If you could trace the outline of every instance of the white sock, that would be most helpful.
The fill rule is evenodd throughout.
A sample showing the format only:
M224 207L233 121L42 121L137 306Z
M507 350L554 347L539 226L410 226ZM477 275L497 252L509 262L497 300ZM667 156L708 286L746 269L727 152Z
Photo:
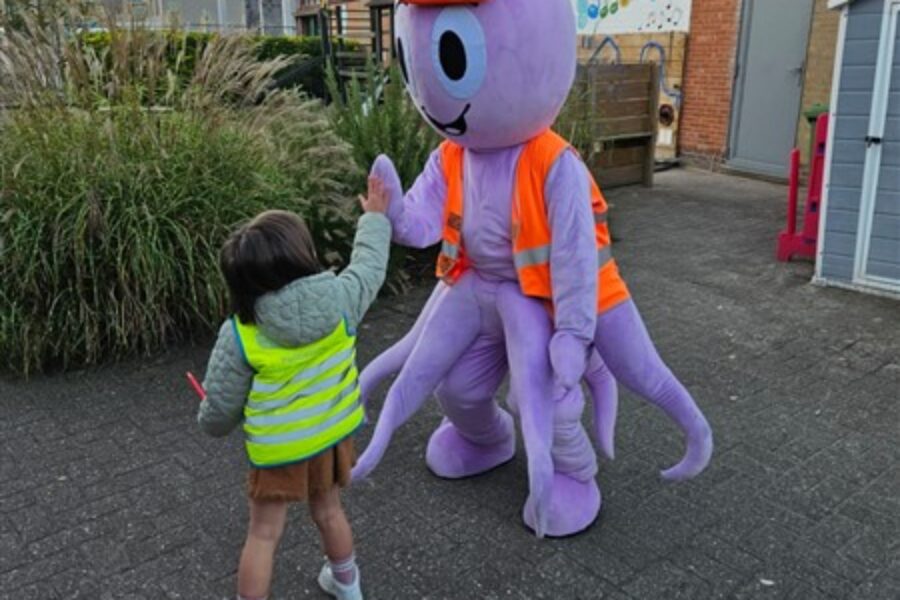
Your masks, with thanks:
M345 559L335 561L329 560L330 567L335 580L343 585L351 585L355 582L358 575L355 554L351 554L351 556Z

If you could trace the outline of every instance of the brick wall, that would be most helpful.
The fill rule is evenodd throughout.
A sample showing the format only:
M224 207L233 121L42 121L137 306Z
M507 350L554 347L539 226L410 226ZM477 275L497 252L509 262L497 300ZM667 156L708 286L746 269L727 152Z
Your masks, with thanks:
M732 97L734 66L736 62L740 22L741 0L702 0L693 2L691 24L691 30L686 59L684 85L684 101L681 119L680 143L682 154L688 157L703 157L719 163L724 157L727 149Z
M806 61L806 70L801 108L803 112L817 102L829 105L837 40L841 12L827 9L828 0L816 0L815 9ZM808 164L811 129L802 114L798 127L798 145L801 150L804 164Z

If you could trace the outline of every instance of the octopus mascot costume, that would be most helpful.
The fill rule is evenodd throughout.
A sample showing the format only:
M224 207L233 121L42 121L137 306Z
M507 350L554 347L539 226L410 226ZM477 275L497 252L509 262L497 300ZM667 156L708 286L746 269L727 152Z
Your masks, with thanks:
M612 458L618 381L664 411L685 434L686 454L679 464L662 473L667 480L691 479L706 467L712 454L712 430L690 395L660 359L611 254L606 203L583 162L567 142L551 130L574 81L576 65L576 26L570 0L411 0L398 2L396 17L398 58L409 93L424 117L445 139L411 189L404 192L392 161L382 155L373 166L373 174L383 180L391 197L389 212L396 243L417 249L443 243L436 271L440 281L413 329L399 343L373 362L361 377L364 397L386 376L400 371L387 396L370 443L353 471L356 479L367 477L380 461L394 432L435 393L446 417L429 441L426 458L429 468L439 477L455 479L481 474L511 460L516 450L516 421L494 399L508 372L510 377L509 407L519 418L528 461L529 493L522 516L537 536L568 536L586 529L598 516L601 504L595 451L581 422L584 403L581 381L585 381L593 399L595 436L603 452Z

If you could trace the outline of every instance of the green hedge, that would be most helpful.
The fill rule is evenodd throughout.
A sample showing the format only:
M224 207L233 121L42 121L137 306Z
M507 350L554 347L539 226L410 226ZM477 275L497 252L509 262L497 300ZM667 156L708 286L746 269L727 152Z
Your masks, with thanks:
M271 60L280 56L290 56L301 55L309 57L322 57L322 45L321 38L317 36L263 36L256 38L257 46L257 57L261 60Z

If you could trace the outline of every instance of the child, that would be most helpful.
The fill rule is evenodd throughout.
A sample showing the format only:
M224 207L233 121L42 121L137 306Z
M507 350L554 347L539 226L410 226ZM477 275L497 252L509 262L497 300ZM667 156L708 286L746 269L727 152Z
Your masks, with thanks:
M355 362L355 330L384 282L392 227L384 214L389 201L379 180L370 179L368 198L360 198L365 214L360 219L350 266L339 275L321 269L309 231L297 215L279 211L265 212L233 233L221 252L221 267L229 289L234 316L223 325L209 363L205 385L208 395L199 408L198 423L208 435L225 436L243 420L250 471L248 481L250 524L238 571L238 599L263 600L269 595L275 552L285 525L289 503L307 501L328 561L318 577L322 590L339 599L362 600L360 578L354 556L352 532L340 500L339 489L348 485L355 456L351 435L363 422Z

